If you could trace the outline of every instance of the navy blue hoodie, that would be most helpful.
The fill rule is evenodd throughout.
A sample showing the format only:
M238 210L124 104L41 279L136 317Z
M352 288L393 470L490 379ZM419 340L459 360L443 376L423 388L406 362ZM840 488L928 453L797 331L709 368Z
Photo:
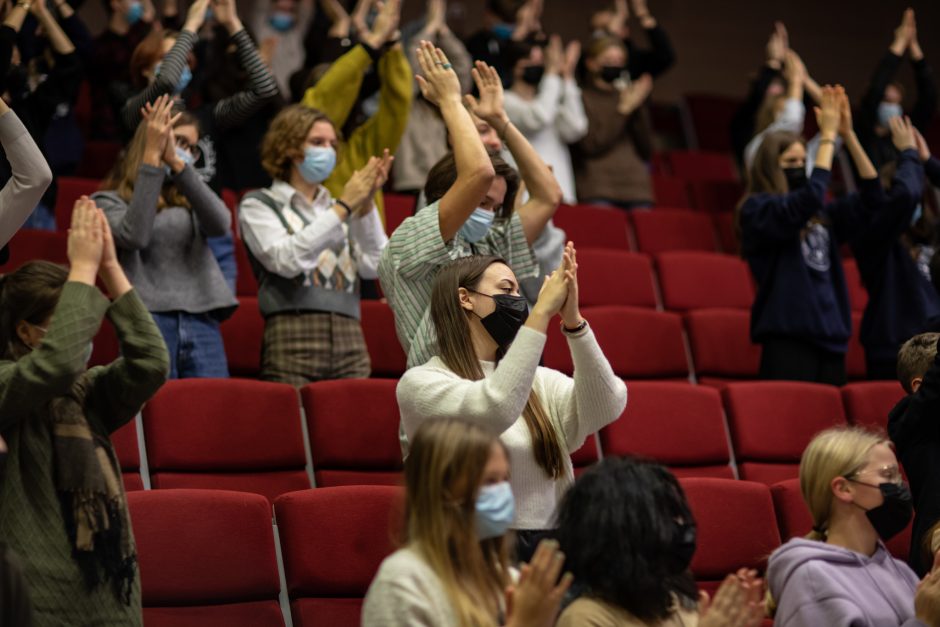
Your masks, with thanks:
M851 333L851 314L838 243L847 239L850 230L859 223L860 203L855 195L825 206L823 200L831 176L828 170L815 168L809 178L806 187L786 194L759 193L747 198L741 208L742 251L758 284L757 295L752 309L751 336L756 344L771 336L784 336L802 339L830 352L845 353Z
M900 154L891 187L886 193L876 179L877 193L867 225L853 236L850 242L861 276L870 297L862 320L860 339L870 359L893 360L902 343L913 336L931 329L940 321L940 299L930 280L918 267L901 237L908 229L923 192L924 170L915 150L906 150Z

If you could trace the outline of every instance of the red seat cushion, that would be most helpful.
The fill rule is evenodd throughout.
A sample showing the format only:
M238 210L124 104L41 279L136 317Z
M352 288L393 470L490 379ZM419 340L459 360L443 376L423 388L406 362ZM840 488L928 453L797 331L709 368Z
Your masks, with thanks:
M302 598L291 602L291 614L295 627L360 627L363 601L361 598Z

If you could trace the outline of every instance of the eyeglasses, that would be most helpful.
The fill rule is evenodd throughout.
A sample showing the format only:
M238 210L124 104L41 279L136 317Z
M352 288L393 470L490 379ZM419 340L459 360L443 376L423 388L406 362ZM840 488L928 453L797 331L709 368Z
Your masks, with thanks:
M875 474L885 482L897 484L903 483L903 475L897 465L889 465L879 468L875 468L865 469L858 471L846 476L847 480L867 474Z
M198 144L191 144L185 136L181 135L175 135L175 142L177 147L188 152L193 156L194 160L198 160L201 155L201 151Z

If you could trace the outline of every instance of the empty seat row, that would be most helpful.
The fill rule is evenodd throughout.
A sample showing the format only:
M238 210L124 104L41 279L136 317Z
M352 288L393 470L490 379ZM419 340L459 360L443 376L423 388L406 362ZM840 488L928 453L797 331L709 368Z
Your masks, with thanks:
M280 497L274 502L275 528L272 524L270 504L260 495L207 490L173 490L131 493L127 496L138 549L145 623L150 627L178 627L182 625L227 625L231 627L282 627L287 623L278 602L282 587L278 573L278 547L282 560L291 622L298 627L358 627L363 599L382 560L393 552L402 535L403 489L386 486L350 486L293 492ZM679 478L697 524L697 548L690 567L700 588L713 594L726 574L745 566L763 571L770 553L789 538L805 535L812 524L795 480L770 487L759 483L713 478ZM896 557L905 559L910 527L887 545Z
M399 415L395 393L396 380L366 379L317 382L301 389L299 403L295 389L283 384L243 380L193 379L168 382L146 406L142 415L144 447L141 451L134 422L117 432L113 438L129 490L143 488L140 472L145 458L150 483L155 489L206 488L255 492L274 500L279 494L311 487L305 444L309 449L315 485L320 487L363 484L393 485L400 482L402 466L398 437ZM582 469L604 455L636 454L658 460L680 476L735 477L734 463L741 478L769 484L795 476L802 451L814 434L833 425L853 423L884 429L887 414L903 393L899 385L886 382L852 384L844 388L793 382L733 383L722 390L680 382L634 381L629 383L629 403L622 417L599 432L599 450L593 437L573 458L576 466Z

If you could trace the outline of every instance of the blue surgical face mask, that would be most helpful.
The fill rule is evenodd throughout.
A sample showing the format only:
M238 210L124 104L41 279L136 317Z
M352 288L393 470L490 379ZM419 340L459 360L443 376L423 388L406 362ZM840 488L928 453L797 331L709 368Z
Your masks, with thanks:
M278 11L271 14L269 21L270 25L276 30L280 32L285 32L293 28L295 22L295 18L293 14L289 12Z
M474 243L485 237L489 230L495 218L495 212L481 208L477 208L471 215L459 230L461 237L470 243Z
M192 72L188 65L184 65L177 85L174 91L174 94L179 94L183 92L189 84L193 77ZM162 65L162 60L154 66L154 76L158 76Z
M133 25L140 21L144 13L144 8L140 0L134 0L130 5L125 15L125 18L129 25Z
M336 151L331 147L311 147L307 146L304 151L305 155L304 159L297 167L299 172L305 181L309 183L321 183L329 177L336 165Z
M891 103L883 101L879 103L877 110L878 121L879 125L885 128L890 128L890 120L895 117L903 116L903 110L900 104L896 103Z
M923 207L922 203L918 203L915 209L910 222L911 227L915 226L918 221L919 221L923 214Z
M188 166L191 166L195 160L192 154L188 151L176 145L175 150L176 156Z
M478 538L482 540L500 537L508 531L514 520L515 510L514 496L509 482L501 482L496 484L485 486L480 489L476 502L475 513L476 527Z
M506 23L500 23L495 25L492 29L493 34L499 39L508 40L512 35L514 31L514 25Z

